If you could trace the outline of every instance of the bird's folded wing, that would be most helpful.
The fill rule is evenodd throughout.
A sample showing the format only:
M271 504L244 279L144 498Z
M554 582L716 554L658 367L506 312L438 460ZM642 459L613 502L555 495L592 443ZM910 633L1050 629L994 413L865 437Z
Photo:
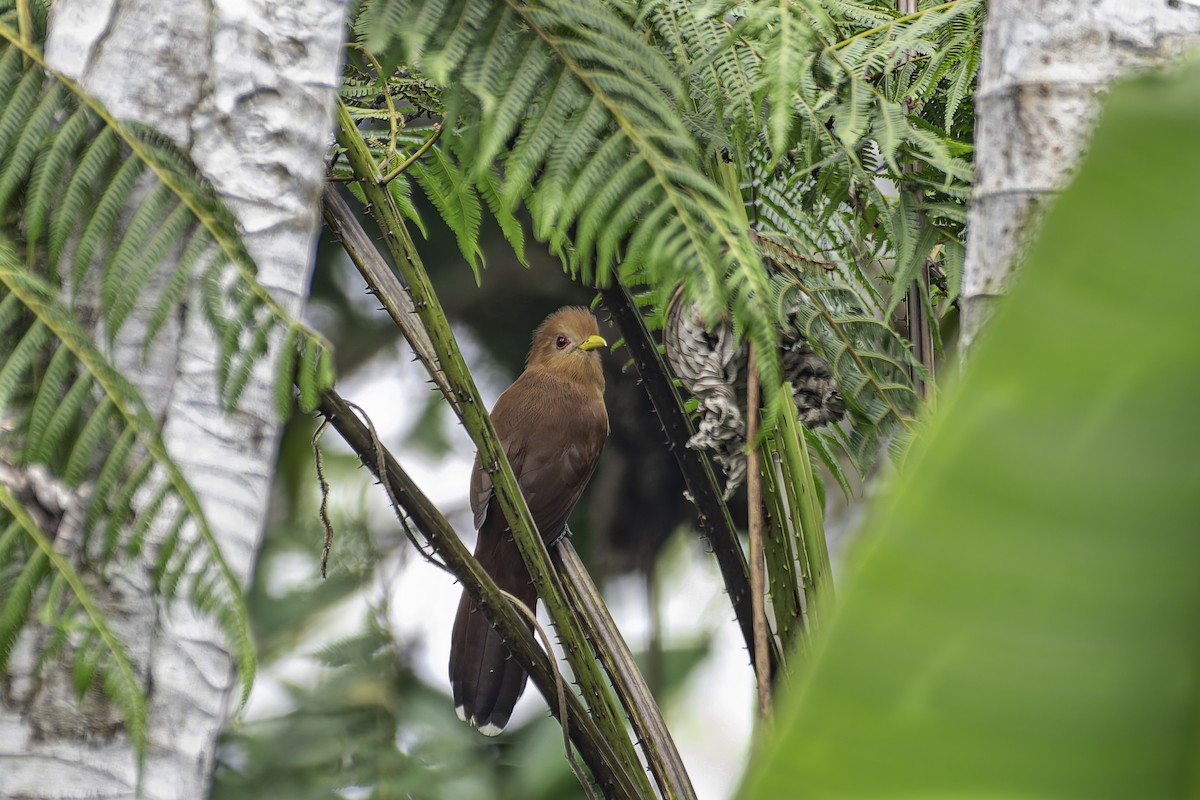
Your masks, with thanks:
M520 407L521 392L512 392L520 385L520 380L498 402L492 418L538 529L545 541L554 541L558 538L595 467L607 436L608 424L603 405L573 402L574 398L565 397L562 404L551 406L554 412L533 416ZM491 513L501 513L498 507L493 511L491 478L477 456L471 482L471 502L476 529L482 526ZM527 388L561 392L561 387L536 385Z

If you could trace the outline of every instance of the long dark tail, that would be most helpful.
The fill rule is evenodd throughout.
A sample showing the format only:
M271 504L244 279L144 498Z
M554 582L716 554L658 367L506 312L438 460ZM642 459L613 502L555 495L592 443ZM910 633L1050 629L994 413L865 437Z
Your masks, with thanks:
M507 724L516 702L525 688L527 675L502 639L464 591L461 597L452 635L449 668L454 702L458 716L489 736L498 735ZM510 532L495 533L486 522L479 532L476 557L500 587L534 610L538 596Z

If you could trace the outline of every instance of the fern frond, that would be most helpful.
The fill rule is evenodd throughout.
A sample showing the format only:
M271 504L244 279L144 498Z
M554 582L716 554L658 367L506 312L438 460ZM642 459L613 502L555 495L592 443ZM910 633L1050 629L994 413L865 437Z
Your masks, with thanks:
M81 327L54 298L49 286L23 269L12 245L0 235L0 283L8 293L15 294L37 320L30 330L45 330L68 349L80 368L88 374L111 403L123 429L98 476L93 489L93 500L86 519L85 530L92 530L98 520L106 515L110 522L110 540L114 535L112 525L123 525L133 491L149 474L148 463L161 469L163 478L195 524L206 551L203 563L197 566L204 572L218 575L221 591L198 606L202 611L213 614L231 624L223 630L232 644L246 693L253 678L254 669L253 652L240 584L225 560L197 497L163 444L158 427L138 393L101 353ZM125 471L127 459L135 453L135 447L145 453L145 463L140 463L131 478ZM86 459L73 453L71 461L81 465Z
M5 587L6 600L0 612L0 671L6 667L12 648L25 624L37 590L49 572L50 564L45 552L38 550L25 559L21 569ZM19 520L11 515L5 515L12 520L6 531L6 549L11 550L18 540L10 534L18 530L24 537L25 531ZM0 499L7 495L7 489L0 484Z
M795 251L768 240L764 244L764 254L782 271L773 281L774 296L781 315L790 317L807 344L826 361L850 412L851 434L850 453L858 470L865 472L873 462L880 442L910 427L918 398L908 370L921 368L912 358L907 344L891 328L859 306L857 292L836 278L837 273L815 268L794 256ZM836 433L817 432L817 436L836 440Z
M456 236L460 250L471 268L478 284L483 263L483 253L479 245L479 231L482 219L480 201L475 189L467 177L442 149L434 147L427 158L417 161L412 168L413 175Z
M82 220L88 218L83 209L92 203L94 191L106 181L106 173L119 153L119 138L112 129L102 129L92 138L81 154L77 155L77 166L66 179L66 187L55 204L48 209L40 205L29 210L38 215L49 215L50 221L47 261L47 270L54 279L61 274L59 266L68 242ZM89 131L92 126L90 115L85 115L89 123ZM64 158L62 162L65 168L68 162ZM53 176L50 180L59 180L59 176ZM41 198L42 202L48 202L48 198Z
M8 408L14 395L22 387L25 376L42 348L50 341L51 336L48 327L39 321L28 329L15 347L9 353L0 372L0 408Z
M0 44L4 44L5 70L22 57L32 60L0 113L0 213L16 216L22 221L24 245L35 256L49 220L49 233L44 258L38 258L51 280L69 274L71 288L77 291L94 275L100 286L100 311L111 343L137 305L163 257L180 241L193 237L183 259L188 270L204 261L205 275L221 290L208 306L210 320L225 345L220 359L234 365L231 374L245 374L244 362L263 358L264 348L242 348L224 332L233 323L228 312L244 294L253 297L281 334L294 320L257 280L255 266L241 243L235 220L217 199L211 187L199 178L188 157L166 138L143 127L114 120L103 107L71 81L49 69L38 50L20 41L15 31L0 24ZM164 295L171 302L157 306L150 329L156 334L187 286L187 279L171 280ZM50 135L51 122L65 109L70 114L62 130ZM304 334L326 349L328 343L305 326ZM233 400L226 383L220 387L227 405ZM236 281L221 279L230 270L236 273ZM31 191L14 192L27 184Z
M51 129L62 102L62 93L58 86L42 93L35 107L21 126L14 141L8 142L8 152L0 158L0 208L7 206L12 196L23 182L35 158L44 145L44 140ZM4 121L0 121L0 137L3 136ZM10 107L5 114L15 111Z
M63 440L67 431L79 417L91 387L89 376L81 375L73 380L69 389L65 387L75 370L75 360L68 349L60 346L51 358L39 384L27 425L23 458L26 463L50 463L56 454L57 445Z
M497 168L493 166L477 178L476 186L520 263L525 267L529 266L525 252L525 236L523 227L510 206L505 204L500 192L501 177Z
M523 200L532 217L534 234L583 282L604 282L619 263L624 280L654 287L664 296L683 284L708 318L727 318L760 350L763 385L768 391L778 376L779 327L767 255L746 233L777 237L831 266L823 284L804 279L815 314L812 329L850 387L852 416L860 428L840 443L857 452L891 434L863 431L872 424L903 431L915 402L910 375L891 374L915 369L904 339L888 333L882 319L927 263L946 273L938 292L958 286L964 204L971 182L968 107L980 46L981 0L922 3L918 13L900 16L889 3L848 0L801 0L740 6L736 23L723 17L724 7L701 9L678 0L615 4L592 2L542 5L474 0L421 4L406 0L366 0L356 27L362 42L386 63L402 63L443 83L444 112L457 123L447 149L468 176L499 168L499 207L509 211ZM441 213L462 240L476 235L462 214Z
M53 206L52 196L61 190L62 177L66 171L69 160L78 152L90 130L91 125L87 112L77 108L52 134L53 140L49 148L34 165L28 187L25 211L25 228L27 248L33 249L37 248L46 232L49 209Z
M127 731L140 758L147 743L148 706L142 684L131 663L125 646L112 631L81 578L72 565L54 546L8 489L0 484L0 507L23 531L37 548L38 554L28 560L18 583L18 597L26 609L16 609L18 602L6 602L4 610L0 615L0 672L4 669L16 634L24 623L28 604L41 581L51 572L60 577L71 590L74 600L83 611L82 618L93 641L92 648L82 648L75 658L88 660L82 672L103 675L105 690L121 710Z

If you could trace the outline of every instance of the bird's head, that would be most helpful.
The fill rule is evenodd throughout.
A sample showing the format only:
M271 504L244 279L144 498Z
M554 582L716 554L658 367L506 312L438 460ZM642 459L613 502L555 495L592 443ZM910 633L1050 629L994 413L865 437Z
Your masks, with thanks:
M583 381L596 383L603 388L603 376L599 355L600 349L607 346L606 340L600 336L596 318L584 307L573 306L562 308L549 315L535 330L527 363L527 369L547 369Z

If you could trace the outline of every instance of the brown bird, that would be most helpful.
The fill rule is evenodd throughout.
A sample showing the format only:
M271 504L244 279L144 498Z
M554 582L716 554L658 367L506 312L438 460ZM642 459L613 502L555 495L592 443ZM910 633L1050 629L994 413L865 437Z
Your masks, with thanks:
M534 332L525 370L497 401L490 415L541 537L550 546L564 535L569 516L593 472L608 433L608 418L604 403L604 381L598 349L608 344L600 335L595 317L583 307L565 307L548 316ZM497 735L505 726L528 678L525 671L511 656L510 650L464 591L460 600L451 641L449 672L457 715L487 735ZM477 453L470 483L470 500L478 536L475 557L501 588L533 610L537 600L536 591L493 490L491 480Z

